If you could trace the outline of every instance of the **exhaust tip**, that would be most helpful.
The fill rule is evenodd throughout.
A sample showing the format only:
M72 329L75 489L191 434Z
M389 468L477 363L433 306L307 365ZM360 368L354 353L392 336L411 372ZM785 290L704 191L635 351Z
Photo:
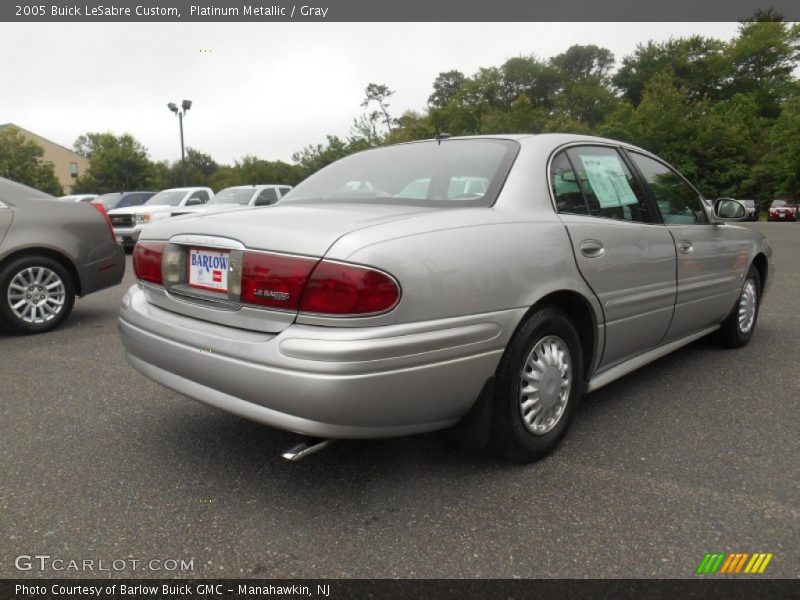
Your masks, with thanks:
M323 450L333 443L334 440L318 440L312 439L306 441L300 442L281 454L282 458L294 462L301 460L306 457Z

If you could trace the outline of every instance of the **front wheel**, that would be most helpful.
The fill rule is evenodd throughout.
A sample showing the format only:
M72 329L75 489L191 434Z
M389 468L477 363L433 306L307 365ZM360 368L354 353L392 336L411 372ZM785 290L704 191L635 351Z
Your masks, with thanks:
M583 374L583 360L579 336L566 315L556 308L548 307L531 314L513 337L498 367L489 445L490 450L508 459L520 462L528 462L541 458L553 450L566 433L581 397Z
M746 276L737 302L731 312L722 324L718 334L718 339L722 345L732 348L744 347L751 339L755 329L760 305L761 279L758 271L755 267L751 266Z
M75 298L74 284L69 274L63 266L50 258L42 256L26 256L13 261L0 271L0 328L15 334L30 334L41 333L52 330L63 322L72 310Z

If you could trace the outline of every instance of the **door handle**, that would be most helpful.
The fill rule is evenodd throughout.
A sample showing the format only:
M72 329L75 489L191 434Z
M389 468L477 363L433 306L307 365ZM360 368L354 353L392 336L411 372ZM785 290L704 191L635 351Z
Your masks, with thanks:
M685 240L678 242L678 249L681 253L686 254L691 254L693 251L693 246L691 242Z
M581 253L588 258L596 258L602 256L605 252L604 245L599 240L585 240L580 244Z

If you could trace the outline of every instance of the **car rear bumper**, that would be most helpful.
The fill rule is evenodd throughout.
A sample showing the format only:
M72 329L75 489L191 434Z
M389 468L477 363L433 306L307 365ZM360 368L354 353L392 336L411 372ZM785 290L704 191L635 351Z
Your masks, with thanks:
M118 244L113 244L109 243L111 250L110 254L107 258L82 266L80 270L81 290L82 296L116 285L120 283L124 275L126 263L125 258L125 253L123 247Z
M136 226L131 228L114 228L114 233L119 243L127 247L135 245L139 238L142 228L141 226Z
M487 379L493 375L508 340L525 310L521 309L422 323L365 328L335 328L293 324L277 334L258 333L209 323L163 310L147 302L143 291L136 284L125 295L119 321L119 332L129 363L143 374L169 388L217 408L282 429L313 436L340 438L386 437L426 432L453 426L472 407Z

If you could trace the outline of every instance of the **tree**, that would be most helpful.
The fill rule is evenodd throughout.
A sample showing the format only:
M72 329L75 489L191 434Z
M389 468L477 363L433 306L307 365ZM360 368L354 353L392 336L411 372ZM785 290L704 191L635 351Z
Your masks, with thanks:
M731 62L726 53L726 44L718 40L696 36L658 43L651 41L646 44L639 44L633 55L625 57L620 68L612 78L613 83L634 106L640 103L645 86L655 76L666 71L671 73L676 85L686 90L689 99L698 100L703 98L720 99L725 84L729 81L732 74Z
M73 192L103 193L150 188L153 177L153 166L148 158L146 148L130 134L117 136L109 132L104 133L88 133L79 137L74 144L74 149L91 160L90 168L74 182Z
M783 106L780 116L769 129L766 135L765 151L754 168L751 176L747 181L763 202L778 197L800 198L800 94Z
M371 113L373 120L376 120L382 112L385 125L390 133L392 129L392 120L388 111L390 105L385 101L392 96L395 92L384 85L372 83L369 83L365 90L365 99L362 101L361 106L367 108L372 102L376 102L379 106L380 112Z
M566 52L550 58L550 64L557 68L570 79L590 79L605 80L614 64L614 55L607 49L592 45L573 45Z
M25 138L16 130L10 127L0 129L0 176L54 195L61 195L63 191L61 186L55 175L53 164L41 162L44 150L34 142Z
M463 73L457 70L450 70L439 74L434 81L433 86L434 91L430 96L428 100L429 105L438 108L442 108L448 105L456 96L461 89L466 79Z
M731 44L728 52L732 63L733 76L728 86L729 94L743 93L752 95L758 104L760 116L775 118L781 113L781 106L788 98L793 80L792 74L798 59L798 44L800 36L800 24L790 25L782 21L776 13L769 11L763 11L755 15L756 20L742 22L739 28L739 35Z

